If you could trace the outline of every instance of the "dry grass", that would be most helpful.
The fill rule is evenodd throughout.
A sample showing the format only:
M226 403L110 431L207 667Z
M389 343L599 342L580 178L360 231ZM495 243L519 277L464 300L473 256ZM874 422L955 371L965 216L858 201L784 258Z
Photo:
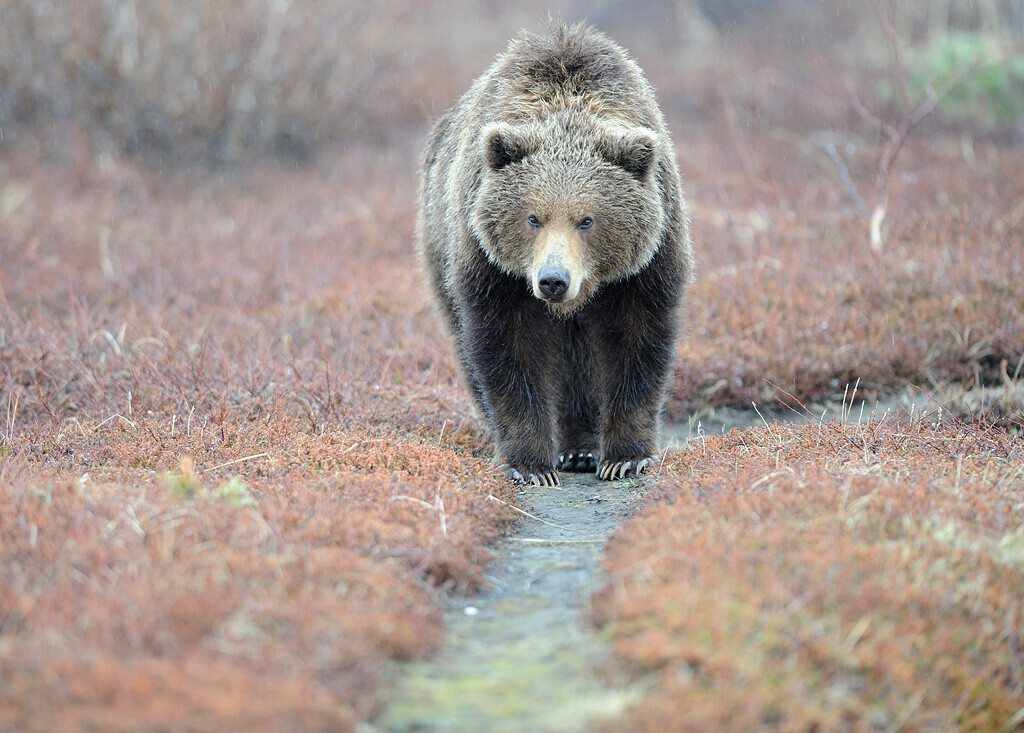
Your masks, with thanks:
M538 28L538 7L472 12L400 3L321 10L311 4L208 3L169 12L167 3L40 4L3 0L0 32L0 382L0 729L347 730L375 714L388 661L429 655L443 631L432 587L480 588L489 543L512 519L510 488L495 473L441 327L422 294L412 249L417 157L428 119L452 101L520 25ZM886 248L873 253L852 188L873 206L884 136L855 112L847 82L887 121L901 113L870 87L882 57L860 58L863 22L840 12L841 43L820 42L822 16L802 15L802 24L738 23L705 39L675 10L664 23L659 10L609 3L586 8L635 52L656 85L675 136L693 210L699 268L668 417L709 406L763 403L778 395L768 380L803 400L827 400L859 377L861 396L933 384L959 413L992 408L1012 430L1024 352L1019 133L929 120L913 133L890 170ZM597 601L627 660L665 670L662 686L637 719L654 728L680 718L673 696L689 700L696 721L819 721L822 727L899 721L898 698L919 702L903 711L921 730L953 718L982 727L1014 713L1020 618L1003 600L1021 592L1015 540L1019 533L1019 448L1004 433L917 421L871 427L780 428L710 440L702 453L669 459L668 503L630 526L608 561L622 583ZM157 164L197 150L214 163L272 149L307 158L303 168L262 160L234 169ZM898 19L908 37L925 37L934 20L931 11ZM314 158L304 155L327 140L339 143Z
M651 505L616 535L605 563L614 581L594 599L595 619L613 634L618 654L636 668L658 672L656 689L614 730L940 731L961 730L1010 731L1020 726L1024 712L1024 620L1019 601L1024 593L1024 444L1005 433L958 421L938 424L933 416L903 416L869 424L833 422L774 426L712 437L665 462L665 480Z
M411 215L390 210L412 197L413 178L379 162L350 158L349 167L287 175L274 167L250 170L248 182L160 176L112 158L78 168L46 168L31 154L5 160L0 333L0 503L0 677L0 730L157 729L168 725L193 730L347 730L376 712L386 660L422 657L437 647L443 629L431 585L471 590L481 586L488 545L513 515L488 495L510 500L508 485L485 459L486 448L464 396L455 394L452 358L437 347L438 327L416 287L415 263L406 255ZM357 199L336 183L357 171L391 188Z
M983 164L964 164L959 149L943 140L911 144L904 154L914 172L911 182L900 186L890 206L891 230L885 250L876 254L867 245L867 226L861 218L844 213L843 188L814 169L826 159L795 151L787 141L771 152L780 159L765 169L805 178L801 185L792 180L770 205L755 198L737 208L730 193L713 191L710 186L741 186L742 171L724 171L707 183L694 182L696 240L701 270L691 294L691 336L682 348L674 411L706 405L764 402L780 395L767 382L815 401L840 397L845 386L860 378L863 394L876 395L906 386L956 382L968 387L1003 385L1001 362L1007 361L1011 376L1024 354L1024 291L1015 285L1024 277L1024 251L1019 234L1024 212L1005 184L1024 161L1020 149L985 144ZM700 158L686 168L707 171L713 163Z

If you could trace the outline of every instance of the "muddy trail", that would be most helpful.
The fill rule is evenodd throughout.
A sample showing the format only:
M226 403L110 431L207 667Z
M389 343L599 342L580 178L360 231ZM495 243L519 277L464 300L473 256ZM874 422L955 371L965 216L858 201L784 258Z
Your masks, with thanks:
M640 483L627 481L601 485L593 476L563 475L561 488L535 490L521 497L522 507L539 519L524 519L518 531L497 549L497 558L487 574L491 589L476 597L451 597L446 602L446 644L434 659L404 666L395 697L378 730L406 733L416 731L578 731L583 722L615 713L636 694L631 689L615 689L600 675L608 650L582 617L589 598L602 582L600 559L606 539L629 513L640 492Z
M600 562L608 536L631 515L647 480L601 481L591 474L562 474L561 488L529 488L520 493L520 504L528 512L514 534L496 548L496 559L488 571L489 590L474 597L453 596L445 599L446 643L431 660L401 665L396 670L395 692L387 711L366 732L412 733L505 732L572 733L591 730L603 720L613 717L642 695L645 683L620 681L606 671L611 646L586 620L589 597L607 581ZM698 424L675 426L662 437L668 451L684 450L701 436L762 423L756 412L729 412ZM768 416L768 420L793 418L790 413Z

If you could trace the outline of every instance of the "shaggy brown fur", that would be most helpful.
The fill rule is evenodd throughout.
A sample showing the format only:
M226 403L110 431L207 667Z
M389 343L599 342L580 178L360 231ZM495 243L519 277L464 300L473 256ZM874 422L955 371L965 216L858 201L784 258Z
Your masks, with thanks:
M418 236L424 269L451 328L462 370L492 429L500 457L515 480L546 485L558 484L556 469L596 471L604 479L644 472L657 448L659 415L674 354L679 304L692 272L689 226L672 144L652 90L638 66L611 40L589 27L556 25L547 38L524 33L513 40L507 51L436 124L428 140L423 166Z

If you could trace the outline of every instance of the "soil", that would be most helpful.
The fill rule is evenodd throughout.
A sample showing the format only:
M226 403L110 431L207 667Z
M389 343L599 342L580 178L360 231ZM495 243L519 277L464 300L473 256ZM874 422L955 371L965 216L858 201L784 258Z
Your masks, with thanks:
M395 695L375 726L367 726L364 733L387 731L394 733L472 731L562 733L590 730L603 719L614 717L644 694L645 681L627 682L608 670L609 642L594 631L586 616L590 596L609 580L600 565L605 543L614 530L632 513L649 478L604 483L591 474L560 474L560 488L527 488L518 498L527 513L517 531L495 550L497 557L489 572L490 590L475 597L452 596L445 599L447 637L442 651L430 660L406 664L395 670ZM665 430L666 451L685 450L687 443L705 435L762 422L757 412L727 410ZM793 413L763 413L767 421L792 419Z
M478 597L453 597L446 600L447 643L433 660L405 665L392 703L379 729L397 732L428 731L578 731L588 721L620 712L641 691L610 685L601 673L609 650L582 617L591 594L605 581L599 562L607 537L627 517L643 486L634 480L600 484L592 475L563 475L561 488L537 488L520 496L520 503L537 519L525 518L518 532L497 549L497 558L489 575L491 589Z

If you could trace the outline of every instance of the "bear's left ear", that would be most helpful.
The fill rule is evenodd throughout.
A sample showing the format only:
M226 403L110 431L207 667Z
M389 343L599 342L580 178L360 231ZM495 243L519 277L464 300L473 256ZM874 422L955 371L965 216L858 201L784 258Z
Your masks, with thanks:
M495 123L483 129L484 152L489 167L494 170L499 170L510 164L518 162L525 158L529 153L533 152L534 146L529 135L524 130L516 128L506 123Z
M628 130L613 131L606 135L599 145L600 152L604 158L613 164L621 167L638 180L645 180L654 162L657 145L657 138L653 132L645 128L633 128Z

